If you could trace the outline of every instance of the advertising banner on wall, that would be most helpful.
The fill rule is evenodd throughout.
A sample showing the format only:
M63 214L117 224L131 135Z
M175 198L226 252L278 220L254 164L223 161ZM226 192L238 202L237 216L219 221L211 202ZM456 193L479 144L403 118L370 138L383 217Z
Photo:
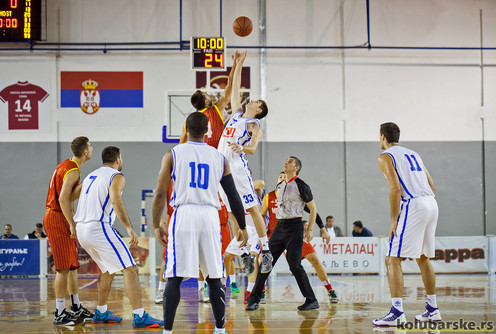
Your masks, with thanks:
M37 240L0 240L0 275L40 275L40 242Z
M62 124L68 125L89 126L128 125L140 125L143 121L144 93L143 86L143 72L109 72L87 71L83 72L75 71L61 71L60 111L58 117Z
M316 237L310 242L314 248L317 255L328 273L380 273L380 263L381 259L379 238L375 237L358 238L348 237L332 238L329 244L323 243L320 237ZM276 273L291 273L284 256L281 256L274 269ZM307 261L303 259L302 264L308 273L315 273L313 266Z
M435 257L431 259L432 266L436 273L464 273L489 272L489 239L484 236L473 236L471 237L436 237L436 246ZM404 273L421 273L415 260L411 259L406 259L402 264Z
M4 78L0 78L0 132L38 131L47 132L51 131L51 101L49 92L50 90L50 80L47 78L32 78L20 80Z

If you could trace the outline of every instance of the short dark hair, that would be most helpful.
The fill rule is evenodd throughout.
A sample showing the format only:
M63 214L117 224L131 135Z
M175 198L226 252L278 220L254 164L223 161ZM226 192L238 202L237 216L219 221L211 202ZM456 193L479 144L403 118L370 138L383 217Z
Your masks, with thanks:
M356 221L352 224L356 226L359 228L363 228L363 225L361 221L359 220Z
M383 134L388 142L389 143L397 143L399 142L400 134L400 130L398 126L394 123L392 122L389 122L381 124L380 129L380 134Z
M259 107L262 110L261 113L257 114L255 117L255 118L260 119L264 118L268 113L268 108L266 102L262 100L259 100L261 103Z
M12 225L7 223L7 224L4 225L6 226L10 226L8 227L12 228Z
M302 163L300 159L294 156L290 156L291 159L292 157L295 161L295 165L300 168L298 170L296 173L298 175L301 170L302 166Z
M198 138L204 136L208 129L208 120L207 116L203 113L197 112L193 112L187 117L186 122L186 127L191 136Z
M74 156L78 157L78 158L82 156L84 151L88 148L88 144L89 140L87 137L83 136L79 136L74 139L73 140L71 144L71 149L74 155Z
M36 226L36 228L41 228L44 226L40 223L37 223Z
M102 160L103 164L113 164L120 155L120 150L118 147L112 146L107 146L109 147L105 147L102 152Z
M190 100L193 107L198 110L201 110L205 108L205 101L206 99L202 92L199 90L198 90L191 96L191 100Z
M331 219L335 218L331 215L330 215L326 217L326 221L330 219Z

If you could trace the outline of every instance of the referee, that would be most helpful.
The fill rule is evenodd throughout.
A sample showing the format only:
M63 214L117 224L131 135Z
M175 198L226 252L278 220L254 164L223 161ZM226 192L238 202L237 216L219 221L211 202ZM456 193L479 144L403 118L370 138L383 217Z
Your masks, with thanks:
M284 165L284 171L286 175L286 180L279 183L276 188L277 192L278 207L276 217L278 221L269 241L269 247L273 257L273 266L286 249L286 257L290 270L294 276L303 295L306 299L304 304L298 306L298 310L309 310L318 309L319 305L309 281L306 273L301 264L302 255L303 237L304 232L307 241L313 240L313 228L317 214L317 210L310 187L297 176L301 169L302 165L300 159L291 155ZM267 278L270 273L263 274L259 271L255 284L248 300L248 304L245 310L250 311L258 309L261 295ZM308 230L304 231L304 226L302 219L305 204L310 209L310 213Z

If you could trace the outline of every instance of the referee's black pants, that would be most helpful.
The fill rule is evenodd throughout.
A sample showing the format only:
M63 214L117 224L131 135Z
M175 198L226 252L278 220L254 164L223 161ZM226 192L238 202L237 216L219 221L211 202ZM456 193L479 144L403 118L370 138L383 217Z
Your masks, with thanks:
M307 302L312 302L316 300L315 295L309 281L307 274L301 264L302 256L304 225L301 218L296 218L292 219L282 219L278 220L277 224L269 240L269 248L273 257L273 266L286 249L286 257L290 270L295 278L302 294L306 299ZM262 274L259 270L256 281L249 298L249 302L259 302L262 294L265 283L270 273Z

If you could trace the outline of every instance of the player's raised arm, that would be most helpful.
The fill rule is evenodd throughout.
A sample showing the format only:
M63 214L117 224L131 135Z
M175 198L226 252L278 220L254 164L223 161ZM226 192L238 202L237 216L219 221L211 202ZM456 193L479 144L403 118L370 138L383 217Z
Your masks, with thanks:
M237 50L233 56L233 65L230 72L226 86L222 95L217 101L215 104L217 106L218 110L222 112L230 101L232 96L233 90L233 77L237 67L237 60L240 56Z
M171 173L173 165L173 160L171 151L168 151L164 156L162 160L161 170L160 170L158 178L158 183L156 188L152 206L152 210L153 224L154 229L157 240L162 244L162 246L166 247L165 239L164 238L166 234L165 230L160 227L161 218L166 204L167 190L171 180Z
M109 190L109 196L113 207L117 217L125 227L129 237L131 238L130 246L132 247L138 245L138 237L134 230L131 222L128 215L121 196L123 190L125 185L125 177L121 174L117 174L119 175L115 175L111 182Z
M390 224L389 241L391 241L392 237L395 233L400 210L401 192L401 185L397 174L390 156L386 154L381 154L378 159L379 166L381 170L385 175L388 182L389 188L390 212Z
M247 52L246 50L243 54L239 55L235 61L236 65L236 68L234 72L232 88L231 101L231 107L234 112L242 109L240 101L241 78L241 74L244 61L246 57Z

